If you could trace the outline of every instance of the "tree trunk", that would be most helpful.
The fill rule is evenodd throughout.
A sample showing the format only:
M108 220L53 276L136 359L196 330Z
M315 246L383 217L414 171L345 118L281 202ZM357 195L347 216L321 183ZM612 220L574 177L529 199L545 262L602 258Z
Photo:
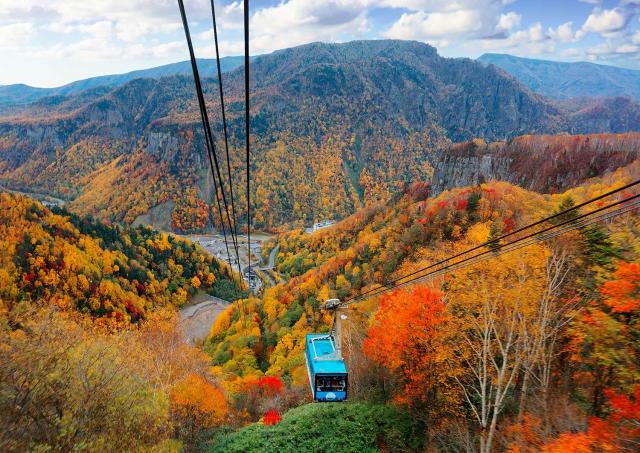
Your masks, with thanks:
M528 388L529 373L525 368L524 375L521 389L520 391L519 406L517 419L518 423L522 423L525 407Z

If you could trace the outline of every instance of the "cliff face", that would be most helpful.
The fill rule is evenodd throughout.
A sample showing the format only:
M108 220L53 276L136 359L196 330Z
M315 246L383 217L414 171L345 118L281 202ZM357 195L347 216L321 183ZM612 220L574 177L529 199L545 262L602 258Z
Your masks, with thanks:
M455 187L474 185L489 180L501 180L510 182L531 190L545 193L559 191L579 184L590 177L602 175L629 164L640 157L640 133L629 133L627 134L606 134L575 136L568 135L546 136L522 136L508 142L499 142L488 144L481 140L454 145L438 156L432 181L432 190L436 193Z

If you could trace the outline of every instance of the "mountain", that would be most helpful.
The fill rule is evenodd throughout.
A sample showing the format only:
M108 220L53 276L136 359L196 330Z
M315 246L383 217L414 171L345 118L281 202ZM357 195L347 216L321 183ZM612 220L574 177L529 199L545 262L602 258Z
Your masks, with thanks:
M66 96L78 93L82 91L99 87L117 87L139 78L157 78L175 75L191 76L192 72L190 60L161 66L119 74L99 76L77 81L56 88L43 88L33 87L23 84L4 85L0 87L0 108L31 103L43 98L51 96ZM243 56L230 56L221 58L221 71L227 72L243 65ZM198 59L201 74L215 74L217 70L215 59Z
M434 48L419 42L383 40L331 44L315 43L256 57L252 66L252 180L253 222L256 227L272 229L287 223L311 223L314 219L341 218L363 206L389 199L410 181L429 180L451 143L480 137L488 142L511 139L524 134L554 134L573 130L571 114L531 91L498 68L467 59L441 58ZM186 217L202 218L203 201L212 202L213 194L203 153L204 144L192 79L184 75L153 79L137 79L113 89L98 88L71 95L44 99L0 119L0 183L10 187L52 194L70 201L70 209L99 216L103 220L130 223L153 208L164 215L166 224ZM239 68L224 76L231 147L231 162L235 187L243 187L243 71ZM215 79L203 81L219 150L224 150ZM235 189L240 222L244 219L245 194ZM608 132L607 125L594 123L594 132ZM180 220L181 227L189 231L190 225ZM619 114L611 110L611 122ZM638 129L633 120L627 128Z
M502 69L523 83L533 91L542 95L555 99L566 99L578 97L605 97L628 96L640 100L640 71L586 62L569 63L525 58L504 54L495 54L489 53L481 56L477 60L486 65L494 65Z
M575 134L582 134L594 131L606 131L617 133L633 130L637 131L640 119L640 102L629 97L619 96L615 97L595 98L576 98L559 101L556 104L567 116L571 125L571 132Z

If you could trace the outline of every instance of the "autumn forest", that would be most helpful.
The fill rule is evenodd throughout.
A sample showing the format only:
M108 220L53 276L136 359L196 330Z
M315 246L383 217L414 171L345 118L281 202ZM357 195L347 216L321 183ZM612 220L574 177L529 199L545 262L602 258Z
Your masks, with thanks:
M125 452L466 452L491 453L634 452L640 450L640 188L640 102L628 100L625 110L610 111L586 98L563 104L536 94L504 70L472 60L441 57L433 47L414 41L379 40L334 44L315 43L255 57L249 191L245 191L242 67L225 71L230 151L229 161L223 159L224 141L216 134L223 182L213 182L191 78L177 73L0 107L0 451ZM340 338L348 377L346 402L314 402L305 348L307 333L334 334L335 316L323 304L330 299L342 300ZM241 264L212 247L233 217L239 237L251 229L257 286ZM203 81L206 102L216 103L217 78ZM481 252L482 260L455 261L470 250ZM233 207L215 203L234 189ZM212 108L212 127L218 132L223 118ZM509 247L525 236L535 226L524 247ZM225 229L226 246L233 250L235 237Z

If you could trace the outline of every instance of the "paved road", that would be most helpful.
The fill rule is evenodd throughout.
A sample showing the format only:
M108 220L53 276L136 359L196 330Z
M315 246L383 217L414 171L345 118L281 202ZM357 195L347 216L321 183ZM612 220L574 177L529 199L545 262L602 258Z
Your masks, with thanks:
M220 314L229 304L229 302L206 294L199 294L194 299L194 303L188 306L183 307L180 311L180 323L184 332L187 342L191 344L195 344L207 337L215 320Z
M275 265L275 259L279 250L280 246L279 244L274 247L270 253L267 266L267 267L263 269L274 269Z

